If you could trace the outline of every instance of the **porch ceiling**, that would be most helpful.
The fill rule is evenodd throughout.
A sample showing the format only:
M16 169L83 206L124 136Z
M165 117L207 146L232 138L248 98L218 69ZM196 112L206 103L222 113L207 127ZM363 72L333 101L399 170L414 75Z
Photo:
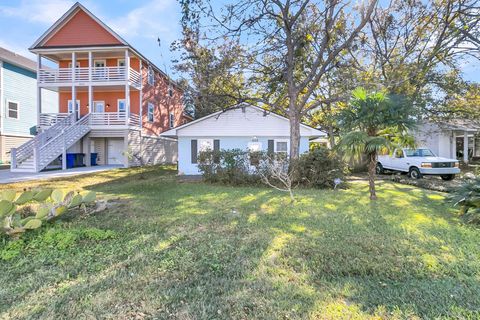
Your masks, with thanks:
M71 49L73 50L60 51L56 51L41 53L42 56L46 58L55 62L66 60L71 60L72 52L75 51L77 60L83 60L88 59L88 50L82 49L79 51ZM120 58L125 58L125 48L120 49L116 48L111 48L107 50L92 50L92 55L93 59L99 59ZM130 52L131 56L132 54L131 50Z

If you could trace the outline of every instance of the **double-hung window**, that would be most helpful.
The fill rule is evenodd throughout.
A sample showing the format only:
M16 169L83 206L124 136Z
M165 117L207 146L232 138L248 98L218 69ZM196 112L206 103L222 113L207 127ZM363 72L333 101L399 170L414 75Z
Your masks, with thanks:
M274 147L274 152L277 153L282 153L287 154L288 152L288 148L289 140L279 139L274 141L275 142Z
M7 116L8 118L17 119L19 118L19 104L16 102L11 101L7 101Z
M148 120L149 122L153 122L154 120L154 105L152 103L148 103L148 115L147 113Z
M154 77L154 72L152 67L150 65L148 68L148 82L150 85L154 85L155 80Z
M212 139L199 139L198 142L198 151L201 152L210 151L214 150L214 140Z
M169 127L172 128L173 128L175 124L175 120L174 113L170 113L169 116Z

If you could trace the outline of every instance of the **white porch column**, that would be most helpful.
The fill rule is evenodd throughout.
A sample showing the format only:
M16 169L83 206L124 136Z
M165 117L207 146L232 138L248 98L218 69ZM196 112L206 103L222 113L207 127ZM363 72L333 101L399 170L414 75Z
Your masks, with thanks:
M142 134L143 122L143 85L142 66L142 61L143 60L139 59L139 67L140 81L139 104L139 111L140 131Z
M88 91L88 106L89 110L88 111L89 113L93 111L93 98L92 79L92 75L93 61L92 52L90 51L89 50L88 55L89 78Z
M40 126L40 116L42 112L42 107L41 88L38 79L40 72L41 67L42 69L42 64L41 55L39 54L37 54L37 127Z
M128 49L126 50L125 51L125 63L126 73L125 92L125 99L126 115L128 120L126 121L129 121L130 117L130 88L129 84L130 72L130 60L129 53Z
M463 155L463 159L464 163L468 164L468 132L466 131L464 131Z
M76 99L77 101L76 94L76 88L75 83L76 79L75 75L76 71L75 66L76 68L76 53L74 52L72 52L72 66L71 70L72 74L72 108L74 115L74 119L78 121L78 117L77 116L79 111L77 110ZM78 106L79 108L81 107L79 106Z

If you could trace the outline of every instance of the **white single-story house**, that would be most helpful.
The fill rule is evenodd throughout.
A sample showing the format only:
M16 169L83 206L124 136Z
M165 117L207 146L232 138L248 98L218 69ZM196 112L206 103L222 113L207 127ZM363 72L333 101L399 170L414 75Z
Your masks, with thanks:
M218 150L240 149L244 150L278 152L290 152L290 125L288 119L275 113L266 111L261 108L247 104L241 104L236 107L214 113L162 133L161 136L178 138L178 168L179 174L192 175L200 174L197 165L198 153L207 149ZM300 153L309 152L309 140L327 135L325 133L301 123L300 130Z
M470 120L454 119L448 122L423 122L419 124L414 133L416 143L420 146L427 147L432 150L435 154L441 157L452 158L462 160L466 163L473 159L480 157L480 137L478 134L480 130L480 123Z

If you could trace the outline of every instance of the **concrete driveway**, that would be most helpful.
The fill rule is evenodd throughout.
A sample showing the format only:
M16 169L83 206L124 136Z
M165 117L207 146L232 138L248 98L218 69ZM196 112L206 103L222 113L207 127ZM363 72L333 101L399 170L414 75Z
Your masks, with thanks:
M105 166L82 167L76 168L68 169L64 171L60 170L55 170L37 173L17 173L19 172L11 173L9 169L0 170L0 184L4 184L27 181L34 180L40 180L56 178L78 175L86 174L104 171L120 168L124 167L120 165L107 165Z

